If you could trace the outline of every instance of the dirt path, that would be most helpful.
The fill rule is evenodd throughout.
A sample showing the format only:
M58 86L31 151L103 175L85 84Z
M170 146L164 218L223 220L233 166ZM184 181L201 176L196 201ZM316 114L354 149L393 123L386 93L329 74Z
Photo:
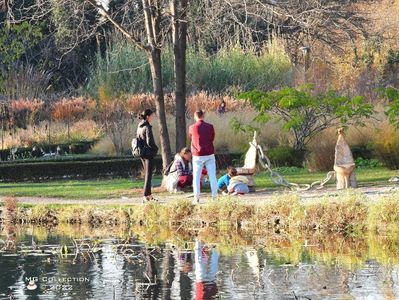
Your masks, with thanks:
M125 197L109 199L74 199L52 198L30 197L17 197L18 201L25 204L61 204L104 205L117 205L142 204L142 197L136 196L138 197ZM261 191L243 196L238 196L242 201L250 203L267 201L272 199L276 195L286 195L298 193L303 201L310 201L321 197L338 198L348 191L338 191L333 188L325 188L327 189L299 192L268 190ZM377 187L361 187L353 191L364 194L369 200L378 200L379 197L391 194L399 190L398 188L390 186ZM161 194L156 197L160 203L166 203L178 199L192 199L187 192L186 194L175 194L171 195L167 194ZM205 203L210 195L208 194L204 194L201 199L201 203ZM0 201L3 201L4 197L0 197Z

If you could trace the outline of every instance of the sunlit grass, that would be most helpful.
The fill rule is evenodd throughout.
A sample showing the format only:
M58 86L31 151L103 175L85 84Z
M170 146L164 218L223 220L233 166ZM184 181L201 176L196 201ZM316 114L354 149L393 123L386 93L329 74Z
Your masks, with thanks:
M59 198L72 199L104 199L139 196L143 185L143 180L119 179L110 179L108 180L72 180L32 183L4 183L0 184L0 196L14 196L37 197ZM361 169L357 170L357 178L360 186L366 186L383 185L388 184L388 179L398 174L398 172L382 168L377 168L373 169ZM305 170L297 170L284 176L288 181L301 184L306 183L311 183L318 180L324 179L326 175L324 172L310 173ZM257 189L265 189L282 190L285 188L277 186L271 179L269 173L263 172L256 175L255 178ZM154 185L160 185L161 178L158 176L154 178ZM330 182L329 187L335 184Z

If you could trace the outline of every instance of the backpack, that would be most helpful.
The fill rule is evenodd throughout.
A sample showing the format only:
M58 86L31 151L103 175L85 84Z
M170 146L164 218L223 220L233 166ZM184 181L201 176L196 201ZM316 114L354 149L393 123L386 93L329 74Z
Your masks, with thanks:
M172 167L175 163L175 160L172 160L166 167L163 174L164 176L168 176L169 174L178 171L176 170L175 170L171 172Z
M133 157L142 158L146 155L146 151L144 143L144 141L138 137L132 139L132 144L131 142L132 149L132 153Z

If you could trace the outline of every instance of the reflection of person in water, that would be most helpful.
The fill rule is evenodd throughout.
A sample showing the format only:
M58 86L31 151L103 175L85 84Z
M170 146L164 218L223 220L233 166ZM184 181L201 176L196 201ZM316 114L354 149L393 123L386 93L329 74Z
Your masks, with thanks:
M155 253L150 252L149 248L143 248L143 255L145 263L145 269L143 272L144 277L142 281L138 283L138 286L136 287L136 291L139 291L141 295L143 295L144 299L158 299L159 295L159 290L158 273L156 264L156 260L154 256ZM138 288L141 287L141 289Z
M264 266L261 261L256 250L252 248L251 248L246 251L246 254L248 262L248 263L252 271L252 272L256 279L256 281L259 286L259 287L263 288L264 286L263 280L261 274L263 270Z
M215 247L212 247L209 251L209 248L199 241L197 240L195 244L195 265L196 287L196 300L203 300L214 299L218 291L216 281L216 274L218 271L218 263L219 255Z
M184 248L186 249L179 249L172 245L172 250L174 258L176 263L174 273L175 271L175 279L172 284L172 289L179 294L173 295L177 298L184 299L192 299L192 295L191 291L192 287L192 283L189 274L193 269L193 259L194 253L192 249Z

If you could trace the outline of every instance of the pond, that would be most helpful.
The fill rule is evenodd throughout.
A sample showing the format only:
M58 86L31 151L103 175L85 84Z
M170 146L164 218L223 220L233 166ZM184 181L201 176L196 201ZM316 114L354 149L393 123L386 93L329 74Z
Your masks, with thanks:
M240 232L226 233L206 229L192 234L180 234L179 229L113 228L92 229L69 225L50 228L29 225L24 227L8 225L1 229L0 258L0 299L399 299L398 239L376 236L365 236L357 238L318 235L309 237L288 234L254 235L246 239L250 234Z

